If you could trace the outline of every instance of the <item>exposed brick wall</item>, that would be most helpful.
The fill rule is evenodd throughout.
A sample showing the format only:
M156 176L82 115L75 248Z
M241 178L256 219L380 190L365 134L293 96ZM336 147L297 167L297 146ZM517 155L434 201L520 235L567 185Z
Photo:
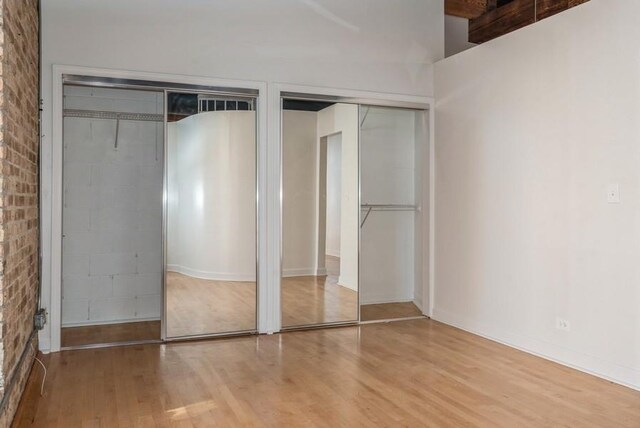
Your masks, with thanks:
M0 19L1 68L0 75L0 276L0 319L2 324L0 344L2 367L2 394L7 393L0 411L0 421L10 421L24 388L25 377L33 361L32 346L29 341L33 328L33 320L36 304L39 276L38 246L39 242L38 171L39 142L38 113L39 102L38 97L39 75L38 0L0 0L2 15Z

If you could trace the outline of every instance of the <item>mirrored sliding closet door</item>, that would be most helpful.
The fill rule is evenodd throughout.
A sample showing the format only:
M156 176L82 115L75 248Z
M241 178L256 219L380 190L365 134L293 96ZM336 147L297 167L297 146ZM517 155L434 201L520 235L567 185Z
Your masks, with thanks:
M281 316L283 328L346 323L358 321L358 230L359 212L358 189L358 105L350 104L299 100L284 98L282 102L282 245Z
M256 331L256 128L255 99L193 92L167 92L167 153L166 271L166 338L188 337Z

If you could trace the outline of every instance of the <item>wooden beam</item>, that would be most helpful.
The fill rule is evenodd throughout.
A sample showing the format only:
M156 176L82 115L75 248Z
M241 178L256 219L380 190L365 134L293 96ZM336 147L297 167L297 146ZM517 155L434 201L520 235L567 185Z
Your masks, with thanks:
M569 8L580 5L581 4L588 2L590 0L568 0L568 4Z
M514 0L514 1L490 11L475 19L470 20L469 25L469 42L474 43L483 43L513 31L531 24L535 22L535 0Z
M476 43L482 43L503 35L543 19L547 18L570 8L589 1L590 0L513 0L492 10L488 10L485 14L475 19L470 20L469 25L469 42ZM504 2L500 1L498 5Z
M445 14L469 19L476 18L486 13L492 3L495 9L496 0L445 0Z

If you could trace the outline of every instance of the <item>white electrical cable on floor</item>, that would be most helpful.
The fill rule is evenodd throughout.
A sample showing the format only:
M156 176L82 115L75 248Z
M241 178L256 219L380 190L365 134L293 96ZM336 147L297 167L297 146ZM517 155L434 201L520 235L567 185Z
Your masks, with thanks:
M34 351L35 355L34 356L35 360L41 365L44 371L44 375L42 381L40 395L43 396L44 387L47 374L47 370L45 366L41 360L37 357L37 350L36 352L34 345L33 347L33 342L31 342L31 346Z

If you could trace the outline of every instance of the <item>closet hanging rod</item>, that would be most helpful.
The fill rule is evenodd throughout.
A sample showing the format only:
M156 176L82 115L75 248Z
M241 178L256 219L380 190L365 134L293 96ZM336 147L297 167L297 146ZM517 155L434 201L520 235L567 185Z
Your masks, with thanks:
M360 229L363 227L372 211L420 211L420 207L415 205L395 204L361 204L361 210L366 210L366 213L360 225Z
M103 111L92 110L70 109L64 109L63 114L64 117L89 118L101 119L120 120L143 121L160 122L164 121L164 114L140 113L123 112Z

